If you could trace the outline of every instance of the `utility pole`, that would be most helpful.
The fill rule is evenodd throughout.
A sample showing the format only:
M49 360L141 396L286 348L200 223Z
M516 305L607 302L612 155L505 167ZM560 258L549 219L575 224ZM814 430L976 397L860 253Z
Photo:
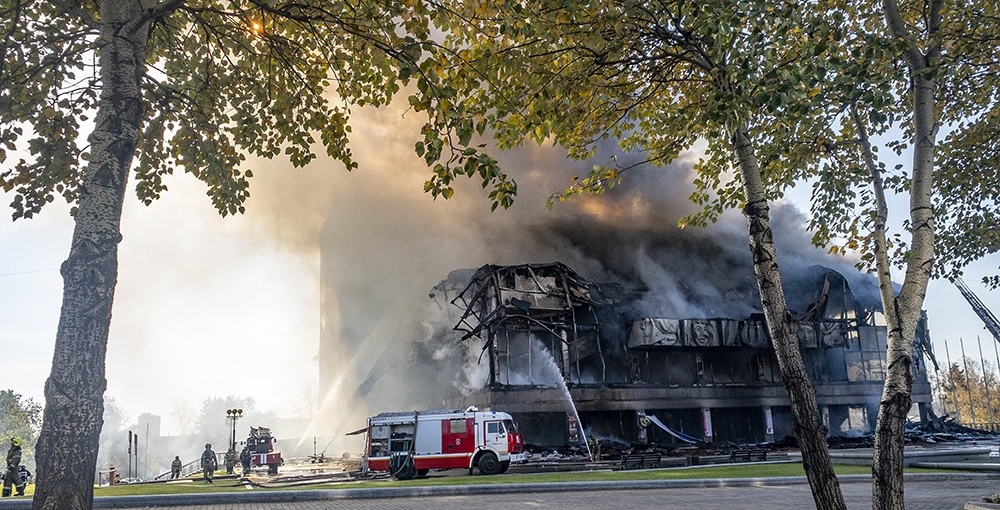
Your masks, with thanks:
M975 402L972 397L970 381L970 373L968 369L967 358L964 349L964 341L960 336L960 343L964 369L965 373L964 377L966 386L970 409L970 413L972 416L972 422L971 426L978 428L978 420L975 407Z
M130 482L134 482L136 478L138 478L139 465L138 460L139 446L138 433L135 433L134 436L135 448L134 446L135 466L135 470L132 481Z
M979 335L977 335L977 340L979 347L981 366L981 370L985 395L989 412L990 426L991 431L995 430L995 423L991 393L987 379L986 365L983 357L981 339Z
M130 478L132 477L132 455L133 437L133 433L130 429L128 432L128 462L129 460L127 477Z
M961 413L961 407L959 403L955 387L954 378L954 374L947 342L945 342L945 347L948 364L948 369L947 373L949 386L951 391L952 400L955 406L956 416L960 424L962 422Z

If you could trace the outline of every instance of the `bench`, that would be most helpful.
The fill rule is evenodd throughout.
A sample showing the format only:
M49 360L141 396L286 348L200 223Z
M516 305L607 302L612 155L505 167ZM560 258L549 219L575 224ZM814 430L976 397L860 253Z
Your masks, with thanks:
M767 450L763 448L752 448L750 449L735 449L731 451L729 461L732 462L744 462L767 461Z
M623 455L621 461L620 470L646 469L660 468L661 454L657 453L633 453Z

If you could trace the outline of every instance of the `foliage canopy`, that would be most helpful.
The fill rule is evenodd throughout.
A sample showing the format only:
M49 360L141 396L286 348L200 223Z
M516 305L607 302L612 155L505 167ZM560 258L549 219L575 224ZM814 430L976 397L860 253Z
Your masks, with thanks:
M411 104L439 91L434 61L428 60L430 25L425 10L414 2L355 0L343 2L277 2L262 0L169 0L150 8L147 71L139 78L144 108L133 173L137 198L148 204L166 190L163 177L181 168L205 183L215 208L224 215L243 212L252 173L245 165L247 158L285 156L297 167L314 160L318 146L349 170L358 167L348 144L352 108L384 105L419 75L420 87ZM100 65L96 56L101 49L99 2L87 1L81 3L7 0L0 2L0 32L7 35L0 45L0 188L13 194L13 218L30 217L58 196L73 204L79 199L81 177L91 149L81 137L86 135L101 103ZM430 147L433 156L466 163L461 152ZM487 179L505 183L506 177L493 166Z
M811 227L816 245L829 245L834 252L860 252L864 266L873 268L875 201L857 124L862 121L887 192L907 194L913 174L899 160L913 135L909 77L902 63L908 43L929 52L927 74L941 75L937 120L945 135L939 149L933 200L936 223L936 275L956 276L967 263L999 250L996 214L1000 157L995 140L1000 128L996 94L1000 72L1000 15L996 6L972 2L946 2L934 28L925 20L932 8L921 2L903 2L899 13L916 40L899 39L886 30L881 2L737 2L718 0L708 2L603 0L584 2L493 2L478 0L448 3L436 21L446 32L444 52L435 53L437 74L445 81L440 97L410 98L415 109L453 112L427 130L417 148L431 163L439 154L426 148L465 143L475 134L491 134L501 150L530 141L563 146L574 159L592 158L600 140L615 139L623 150L644 153L644 163L666 164L702 139L707 145L704 158L695 166L697 190L691 198L704 210L681 220L681 224L702 225L713 220L725 209L742 207L744 198L731 147L731 134L738 125L747 125L756 150L769 201L780 198L789 187L805 182L813 184ZM577 193L602 192L617 184L628 169L613 160L599 162L589 175L576 177L565 191L552 195L551 201L562 201ZM439 166L427 184L428 192L450 197L452 179L463 173ZM896 231L890 240L894 262L901 266L907 260L906 219L899 219L904 231Z

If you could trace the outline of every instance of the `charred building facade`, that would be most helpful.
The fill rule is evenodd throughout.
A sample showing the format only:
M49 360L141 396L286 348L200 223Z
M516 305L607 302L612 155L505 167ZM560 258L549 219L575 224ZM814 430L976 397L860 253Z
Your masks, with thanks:
M558 445L579 442L581 428L589 435L632 441L682 444L690 441L753 443L779 439L793 434L789 404L762 313L739 318L648 316L650 310L633 306L645 290L591 282L561 263L504 266L486 265L475 271L456 272L433 289L432 297L450 302L462 340L482 347L479 363L488 364L489 372L485 387L446 404L458 406L475 405L507 411L516 417L528 443ZM881 323L880 303L873 289L853 289L841 272L813 265L796 277L801 280L786 295L791 310L796 314L800 349L817 392L818 402L831 436L873 430L885 369L886 329ZM924 359L933 361L925 316L920 322L915 342L913 400L923 416L932 399ZM749 302L755 297L734 296Z

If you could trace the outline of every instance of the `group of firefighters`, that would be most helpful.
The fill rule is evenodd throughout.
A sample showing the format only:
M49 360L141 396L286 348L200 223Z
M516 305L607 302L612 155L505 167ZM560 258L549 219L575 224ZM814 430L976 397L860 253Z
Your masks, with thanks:
M21 447L22 442L20 438L14 436L10 441L10 445L6 458L6 467L2 476L3 482L2 497L9 497L16 491L16 496L24 496L26 484L31 474L21 463L22 454ZM230 448L225 455L224 460L227 474L233 474L238 460L242 466L242 472L245 476L251 472L251 453L249 447L245 447L238 456L234 448ZM211 449L211 444L206 444L201 457L201 465L203 472L203 478L207 483L212 483L213 475L218 466L215 452ZM171 463L171 479L180 478L181 469L183 464L178 455Z
M224 457L224 463L227 474L233 474L237 461L241 462L243 475L249 475L251 468L251 452L249 447L245 447L238 456L234 448L230 448L226 453ZM216 454L212 449L212 445L207 443L200 459L204 481L208 483L213 483L213 478L214 472L218 467L218 463ZM178 456L171 462L171 479L179 479L182 466L182 462Z

